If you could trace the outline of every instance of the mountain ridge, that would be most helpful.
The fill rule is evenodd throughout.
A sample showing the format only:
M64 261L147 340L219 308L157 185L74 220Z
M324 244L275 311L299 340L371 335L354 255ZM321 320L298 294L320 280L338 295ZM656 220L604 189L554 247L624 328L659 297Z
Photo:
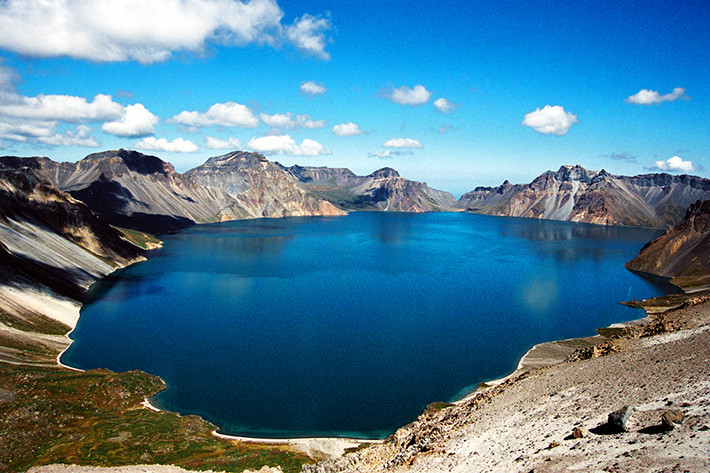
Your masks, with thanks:
M679 221L690 204L698 200L710 198L710 179L687 175L674 176L664 173L629 176L612 175L603 169L597 172L588 170L579 165L564 165L557 171L547 171L527 184L512 184L508 181L497 187L478 187L462 196L458 206L469 211L491 215L542 218L609 225L638 226L657 228L667 228Z

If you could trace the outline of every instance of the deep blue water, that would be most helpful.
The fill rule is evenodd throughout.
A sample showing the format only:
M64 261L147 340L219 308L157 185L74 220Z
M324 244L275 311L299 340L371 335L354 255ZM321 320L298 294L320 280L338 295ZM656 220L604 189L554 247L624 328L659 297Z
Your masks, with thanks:
M197 226L164 238L164 248L151 252L147 261L122 270L94 285L72 337L75 341L61 361L85 369L103 367L118 371L138 369L163 377L169 387L153 401L165 409L200 415L217 424L224 433L253 436L284 437L333 435L382 438L415 418L429 402L451 400L478 383L508 374L531 345L549 340L592 335L595 328L644 316L641 312L619 305L619 301L661 295L665 290L627 271L623 266L657 231L455 213L412 214L363 212L335 218L266 219Z

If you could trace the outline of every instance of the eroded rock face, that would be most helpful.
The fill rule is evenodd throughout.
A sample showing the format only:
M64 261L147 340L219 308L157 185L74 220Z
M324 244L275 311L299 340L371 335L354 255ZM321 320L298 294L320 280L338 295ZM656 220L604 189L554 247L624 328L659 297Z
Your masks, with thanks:
M366 210L419 212L455 210L456 200L450 193L430 188L427 184L402 178L396 170L386 167L378 170L366 176L357 176L348 169L340 168L291 166L282 168L298 186L346 210Z
M659 228L666 228L676 223L689 205L697 200L710 198L710 180L689 175L673 176L666 174L649 174L632 177L612 175L604 170L597 172L577 166L563 166L556 172L548 171L528 184L511 185L507 180L500 187L479 187L463 195L458 205L473 212L497 215L572 221L608 225L641 226Z
M280 165L270 162L261 154L239 151L211 158L204 164L187 172L185 176L191 184L202 186L206 188L225 192L236 201L249 218L268 217L305 216L323 215L327 216L341 215L345 213L328 202L315 196L295 185Z
M47 158L24 158L8 157L0 158L0 164L10 168L31 167L46 177L50 182L88 205L90 209L115 225L153 233L171 232L197 223L206 223L249 218L307 215L340 215L344 213L330 204L298 188L279 167L262 156L254 153L237 152L212 158L203 165L183 175L176 172L171 164L163 161L159 158L121 149L92 154L75 163L57 163Z
M684 218L674 227L658 238L650 242L641 249L639 255L625 265L630 270L653 274L658 276L670 278L673 283L687 290L691 290L703 288L710 286L710 199L703 202L699 201L689 207Z

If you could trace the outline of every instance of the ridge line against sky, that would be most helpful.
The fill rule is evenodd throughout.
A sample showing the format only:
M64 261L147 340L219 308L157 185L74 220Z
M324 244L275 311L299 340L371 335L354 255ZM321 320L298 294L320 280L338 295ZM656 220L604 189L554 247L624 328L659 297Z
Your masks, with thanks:
M0 154L45 155L60 161L75 161L100 149L131 148L157 154L183 171L201 164L209 157L236 149L258 151L285 164L345 166L362 175L387 164L404 175L459 194L477 185L495 185L505 180L528 182L542 171L570 163L630 175L653 171L710 175L710 6L707 1L663 2L547 2L542 6L520 1L419 4L395 0L350 2L251 0L8 0L0 3Z

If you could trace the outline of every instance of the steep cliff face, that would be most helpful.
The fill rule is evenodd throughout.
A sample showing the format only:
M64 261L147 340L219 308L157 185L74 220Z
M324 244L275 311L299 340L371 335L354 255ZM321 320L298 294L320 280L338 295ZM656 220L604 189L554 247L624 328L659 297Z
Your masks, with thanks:
M211 158L204 164L185 173L186 180L192 185L225 192L236 201L244 213L242 218L279 217L291 216L340 215L345 213L330 203L296 186L280 166L269 161L261 154L238 151Z
M689 207L684 218L677 225L643 247L638 256L625 265L628 269L670 278L673 283L689 291L710 287L710 199L703 202L699 201Z
M88 207L49 183L35 168L0 169L0 360L21 361L54 361L57 352L70 342L64 335L75 323L79 315L79 303L90 284L116 269L143 258L141 249L125 240L120 232L92 213Z
M367 210L421 212L447 210L454 210L457 201L450 193L429 188L425 183L404 179L393 168L382 168L367 176L357 176L348 169L338 168L293 166L288 168L282 167L299 186L346 210Z
M556 172L548 171L529 184L514 185L506 181L500 187L479 187L461 197L459 206L474 212L496 215L562 220L610 225L640 226L660 228L669 227L678 221L687 207L698 199L710 198L710 180L692 176L672 176L668 174L651 174L632 177L611 175L604 170L597 172L587 170L577 164L576 166L563 166Z

